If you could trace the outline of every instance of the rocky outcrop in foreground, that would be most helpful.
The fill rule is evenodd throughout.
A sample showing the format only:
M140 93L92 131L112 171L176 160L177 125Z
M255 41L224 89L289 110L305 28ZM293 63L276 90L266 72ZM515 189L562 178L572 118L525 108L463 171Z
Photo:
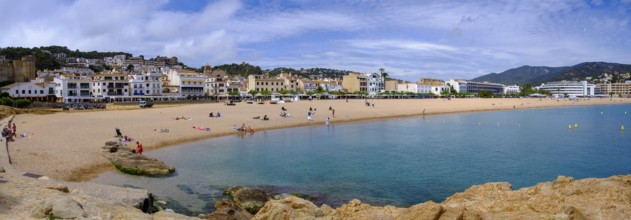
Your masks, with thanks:
M615 176L603 179L590 178L578 180L568 177L561 176L552 182L541 183L531 187L514 190L509 182L489 183L474 186L461 193L457 193L440 203L435 203L431 201L415 205L408 208L400 208L391 206L379 207L361 203L359 200L353 200L337 209L333 209L325 204L319 207L308 201L292 196L288 196L278 200L270 200L257 212L253 219L359 219L365 220L402 219L627 219L631 218L631 175L625 176Z
M103 155L119 170L125 173L134 175L155 176L165 176L173 174L175 172L175 168L167 165L165 163L154 158L150 158L143 155L135 154L133 150L120 142L116 141L109 141L102 147L103 151Z

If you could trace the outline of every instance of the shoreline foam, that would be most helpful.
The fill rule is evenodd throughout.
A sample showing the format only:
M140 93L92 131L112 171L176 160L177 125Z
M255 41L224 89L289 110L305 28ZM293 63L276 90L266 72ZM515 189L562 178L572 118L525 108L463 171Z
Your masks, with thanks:
M31 114L17 115L15 121L19 131L36 131L33 138L21 138L10 144L10 152L17 169L70 181L87 181L106 171L114 170L113 166L99 154L98 150L104 139L109 139L114 135L114 127L120 127L123 132L141 141L147 150L152 150L221 136L238 134L231 126L243 124L252 125L258 131L306 126L322 125L329 114L315 116L312 122L306 122L306 112L311 105L323 110L318 112L330 113L327 106L334 106L337 116L332 123L344 123L428 115L502 110L512 110L553 107L564 107L619 104L631 104L631 99L600 99L582 100L578 102L565 100L559 101L551 99L527 99L454 99L450 100L434 99L377 99L375 108L363 106L364 100L349 100L349 104L341 100L320 100L271 105L247 104L243 103L230 107L217 103L137 110L130 110L95 112L59 113L48 115L35 115ZM280 118L274 113L280 113L280 106L286 106L294 117L288 118ZM224 113L221 119L208 119L207 114L211 111ZM210 133L193 129L189 126L201 126L213 128ZM270 115L271 121L253 120L253 116ZM193 117L192 121L176 121L171 118L181 116ZM152 129L170 128L170 133L160 133ZM93 120L86 124L85 120ZM429 110L423 114L423 109Z

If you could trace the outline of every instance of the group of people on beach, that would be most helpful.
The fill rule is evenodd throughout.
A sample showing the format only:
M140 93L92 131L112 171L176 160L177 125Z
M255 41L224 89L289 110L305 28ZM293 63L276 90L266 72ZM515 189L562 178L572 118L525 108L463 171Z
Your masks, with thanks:
M365 100L365 106L370 107L370 106L375 107L374 99L371 104L368 100Z
M244 122L241 127L236 127L236 125L233 125L233 129L237 131L249 132L253 133L254 131L254 129L252 127L248 126L246 128L246 124Z
M4 129L3 127L2 136L7 142L11 142L14 141L13 137L17 137L16 133L17 133L16 127L15 123L11 123L11 120Z
M217 117L217 118L221 118L221 116L220 112L217 112L217 113L215 116L213 112L210 112L209 115L210 118Z
M128 135L123 135L119 128L115 128L116 136L118 138L120 138L119 141L124 142L132 142L133 140L133 138L126 136ZM137 154L142 155L144 149L143 148L142 144L138 141L136 141L137 147L136 145L136 150L133 150L132 152Z
M291 115L286 112L287 111L287 107L286 109L283 105L283 107L281 107L281 111L280 116L286 118L286 117L290 117Z

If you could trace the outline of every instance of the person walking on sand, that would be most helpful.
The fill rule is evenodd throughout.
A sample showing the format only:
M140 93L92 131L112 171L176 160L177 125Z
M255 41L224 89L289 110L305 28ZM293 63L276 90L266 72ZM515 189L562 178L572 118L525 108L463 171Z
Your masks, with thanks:
M139 141L135 142L137 143L137 147L136 152L137 154L142 155L143 151L143 147L141 143Z
M325 125L328 126L329 126L330 122L330 118L327 117L326 122L325 120Z
M335 109L332 109L332 117L335 118Z
M308 117L308 121L312 121L311 112L312 111L308 111L308 115L307 113Z

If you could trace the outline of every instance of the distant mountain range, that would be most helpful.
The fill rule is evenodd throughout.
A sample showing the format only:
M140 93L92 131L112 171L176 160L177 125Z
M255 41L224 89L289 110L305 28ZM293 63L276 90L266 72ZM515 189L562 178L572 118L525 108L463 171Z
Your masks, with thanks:
M585 62L573 66L557 67L535 66L524 66L507 70L501 73L492 73L472 79L471 81L481 82L485 81L510 85L516 84L521 85L528 83L535 85L547 82L566 80L576 80L574 81L586 80L586 77L592 77L592 80L602 78L606 74L614 75L614 81L626 78L619 75L631 72L631 65L625 64L598 62Z

